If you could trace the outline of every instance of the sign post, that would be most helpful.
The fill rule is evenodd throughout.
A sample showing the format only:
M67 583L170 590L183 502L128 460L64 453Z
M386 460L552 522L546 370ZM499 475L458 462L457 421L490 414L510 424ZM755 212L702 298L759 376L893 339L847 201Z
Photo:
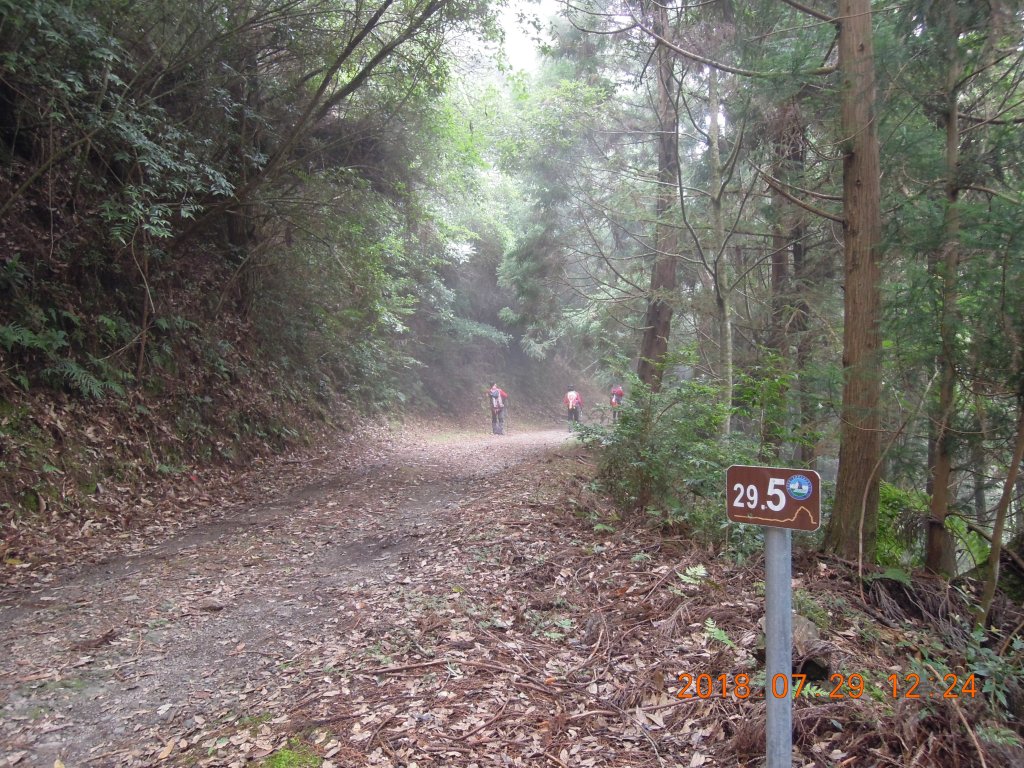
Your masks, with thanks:
M788 768L792 766L792 700L790 694L792 667L792 598L791 577L792 567L791 530L814 531L820 526L820 478L817 473L809 470L734 465L727 470L728 518L733 522L763 526L765 537L766 589L766 619L765 623L766 665L765 694L767 710L766 735L766 768Z
M789 684L792 672L791 557L791 531L776 527L765 527L766 591L766 725L766 768L789 768L792 764L792 701L789 694Z

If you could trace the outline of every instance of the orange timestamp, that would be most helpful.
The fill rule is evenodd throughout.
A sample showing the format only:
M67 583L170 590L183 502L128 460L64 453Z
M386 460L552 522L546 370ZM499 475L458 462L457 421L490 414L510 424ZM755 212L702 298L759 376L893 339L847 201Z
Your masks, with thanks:
M681 686L675 696L679 699L693 699L726 698L763 700L769 695L774 698L800 697L801 695L832 699L860 699L867 689L864 675L857 673L848 674L834 673L828 677L829 689L813 685L806 692L807 674L775 674L765 690L754 688L749 675L742 673L734 675L722 674L715 676L705 673L695 675L683 672L676 677ZM976 697L977 684L974 673L967 675L962 682L959 675L952 673L944 675L937 689L928 692L918 691L923 681L917 673L911 673L904 675L892 674L876 685L883 694L893 698L914 699L939 698L954 699L963 696Z

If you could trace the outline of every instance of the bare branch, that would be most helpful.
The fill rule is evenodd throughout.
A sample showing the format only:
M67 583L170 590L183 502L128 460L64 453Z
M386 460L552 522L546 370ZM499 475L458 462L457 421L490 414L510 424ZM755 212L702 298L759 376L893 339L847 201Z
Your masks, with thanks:
M824 12L819 11L794 0L781 0L786 4L801 12L828 23L835 23L837 19Z
M768 185L788 200L799 207L815 215L835 222L841 224L845 224L845 219L841 216L836 215L807 203L792 195L786 190L773 178L755 166L755 170L763 177Z
M793 73L778 71L757 71L743 69L712 60L682 48L657 33L634 16L635 25L656 41L686 59L735 75L765 79L773 79L787 77ZM820 76L835 73L836 67L829 66L812 69L797 74Z
M1015 198L1008 194L988 187L977 185L969 185L961 187L962 190L969 190L978 192L1002 199L1015 205L1021 205L1022 201L1019 197Z

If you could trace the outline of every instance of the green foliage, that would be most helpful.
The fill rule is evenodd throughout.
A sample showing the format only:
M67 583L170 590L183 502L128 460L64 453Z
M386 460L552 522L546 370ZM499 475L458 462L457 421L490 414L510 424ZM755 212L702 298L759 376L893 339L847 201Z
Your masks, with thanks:
M1024 747L1024 743L1018 733L1010 728L995 724L982 724L977 729L977 734L980 740L988 744L1020 748Z
M74 360L66 358L56 362L56 364L43 370L42 376L54 385L65 388L80 395L94 399L101 399L108 394L124 395L124 389L115 377L120 373L95 359L91 360L92 364L101 371L101 375L89 370Z
M903 490L887 482L881 482L880 493L877 539L877 561L880 566L918 566L923 560L923 541L920 533L922 521L928 516L928 496L922 492Z
M907 587L911 587L913 583L909 574L905 571L896 567L887 567L882 572L875 574L869 574L864 577L868 581L873 581L880 579L895 581Z
M813 622L819 629L828 630L831 620L827 610L822 607L817 601L812 594L805 590L801 589L795 589L792 596L793 608L797 613Z
M761 350L755 363L735 372L733 400L737 415L751 422L748 432L759 435L762 442L761 451L762 464L774 464L777 455L783 446L789 451L801 448L813 450L823 436L823 430L818 426L816 418L795 419L798 410L810 415L821 407L821 397L815 393L824 390L832 373L829 367L809 360L800 372L791 369L792 361L786 361L770 350Z
M323 761L310 747L292 738L286 748L280 749L259 764L265 768L315 768L321 765Z
M462 343L466 343L476 340L485 340L502 347L507 347L511 340L511 336L490 325L451 315L447 320L447 324L458 341Z
M45 329L38 333L31 331L16 323L8 325L0 325L0 345L10 353L16 347L20 347L25 350L32 350L40 352L47 358L51 358L68 344L66 334L58 329Z
M584 425L580 434L586 442L600 448L600 478L609 492L624 506L645 509L663 526L682 524L692 527L709 539L722 540L725 521L725 470L732 464L751 462L756 455L756 445L741 437L722 438L721 425L728 409L721 404L717 388L699 382L685 381L654 394L637 380L630 385L630 397L620 410L620 417L613 429Z
M738 646L728 635L725 631L718 627L716 623L712 618L708 617L704 623L704 631L705 637L723 644L734 650L738 650Z
M72 339L79 339L78 317L66 312L60 314L51 312L43 316L44 325L36 331L30 330L17 323L0 325L0 347L11 353L17 367L27 367L36 357L44 364L38 367L39 380L50 386L93 399L101 399L111 394L124 395L123 384L130 376L106 360L82 352L81 360L67 355ZM123 330L109 317L99 324L100 331L115 340L122 339ZM26 373L11 373L4 371L25 389L29 389L30 381ZM54 325L62 319L72 326L71 334Z
M232 186L221 170L201 156L202 139L186 130L154 99L134 89L136 64L122 40L104 28L105 15L88 3L74 6L52 0L33 0L13 4L5 0L1 4L7 52L0 67L22 92L37 97L18 104L25 112L27 136L32 137L34 119L59 135L60 146L52 148L48 161L73 167L80 178L90 151L106 158L123 184L110 185L99 207L101 218L108 223L114 241L130 243L139 231L160 239L172 235L172 214L191 216L207 197L231 194ZM13 197L4 202L4 212L15 201Z
M969 528L965 519L960 514L948 514L944 521L945 527L955 538L958 544L958 549L965 554L969 561L965 566L966 571L987 561L991 547L989 541L975 531Z
M733 399L744 414L756 420L762 427L761 434L776 444L798 442L797 436L791 432L788 396L796 377L794 373L786 371L784 362L775 353L766 353L758 364L745 371L739 371L735 377ZM809 438L805 436L799 442L810 442Z
M935 685L941 684L945 675L955 674L958 685L963 686L967 681L969 675L975 675L977 691L974 697L982 699L992 713L1005 717L1009 715L1011 699L1019 702L1024 693L1024 686L1021 682L1024 678L1024 641L1019 637L1015 637L1007 653L1001 655L997 650L998 636L992 637L984 630L975 627L965 638L959 653L955 653L937 640L916 646L916 653L908 658L911 669L924 681L930 681Z
M478 234L459 220L465 197L485 208L479 189L485 168L480 141L459 102L444 98L450 68L439 44L452 26L495 34L492 12L476 3L415 8L401 3L385 11L376 29L342 59L336 42L372 19L373 9L337 6L338 13L311 13L309 4L270 2L261 16L245 5L227 4L218 16L165 0L134 4L0 0L0 69L6 118L0 140L13 193L0 202L5 214L40 203L55 243L48 259L29 264L16 252L0 261L0 287L13 298L0 309L0 346L11 354L1 372L24 386L56 386L87 398L118 394L129 367L146 377L139 385L160 392L193 362L183 353L198 351L200 366L223 387L239 385L262 367L284 374L289 397L339 391L361 407L391 407L407 398L434 332L460 343L510 343L493 321L461 312L442 272L472 258ZM54 307L73 307L79 320L52 316ZM262 41L272 41L274 66L268 66ZM249 336L257 349L241 349L240 335ZM195 343L185 336L199 326L204 331ZM185 409L189 430L199 423ZM309 105L314 119L297 117Z
M707 576L707 570L702 564L686 567L685 573L681 574L677 573L678 578L685 584L693 586L699 586Z
M533 626L532 635L539 637L543 637L549 640L557 642L563 640L574 627L574 620L554 611L544 611L528 610L525 615L527 622Z
M1011 696L1019 701L1024 693L1024 640L1019 635L1014 638L1006 654L1001 654L993 647L995 643L984 630L975 628L972 632L965 654L967 671L983 679L981 693L986 696L990 707L994 711L1009 714Z
M556 354L601 358L611 353L633 353L634 336L622 325L623 314L643 309L634 292L646 269L642 246L626 233L649 213L636 207L637 198L650 193L648 181L624 188L623 181L630 174L614 175L594 159L606 151L618 160L631 153L631 143L607 128L622 119L621 106L610 99L610 89L596 79L554 76L538 81L519 80L510 83L505 102L497 105L510 113L509 125L495 135L499 167L519 178L519 197L524 201L510 212L519 225L516 239L506 247L498 273L500 285L514 294L514 300L502 311L502 320L516 329L522 350L534 360L549 359Z

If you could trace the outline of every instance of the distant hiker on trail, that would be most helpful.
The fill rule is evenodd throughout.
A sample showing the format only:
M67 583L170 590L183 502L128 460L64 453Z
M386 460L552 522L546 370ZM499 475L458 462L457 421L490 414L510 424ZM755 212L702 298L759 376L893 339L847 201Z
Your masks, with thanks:
M505 427L505 417L507 405L509 397L496 383L492 382L486 396L488 399L491 410L492 420L492 433L498 435L503 435Z
M582 415L583 401L582 396L576 391L574 387L570 386L563 400L563 402L567 409L567 415L570 432L574 423L579 424Z
M618 409L621 405L624 396L624 392L621 385L617 384L610 389L610 405L612 409L612 419L613 423L617 422L619 413L618 414Z

